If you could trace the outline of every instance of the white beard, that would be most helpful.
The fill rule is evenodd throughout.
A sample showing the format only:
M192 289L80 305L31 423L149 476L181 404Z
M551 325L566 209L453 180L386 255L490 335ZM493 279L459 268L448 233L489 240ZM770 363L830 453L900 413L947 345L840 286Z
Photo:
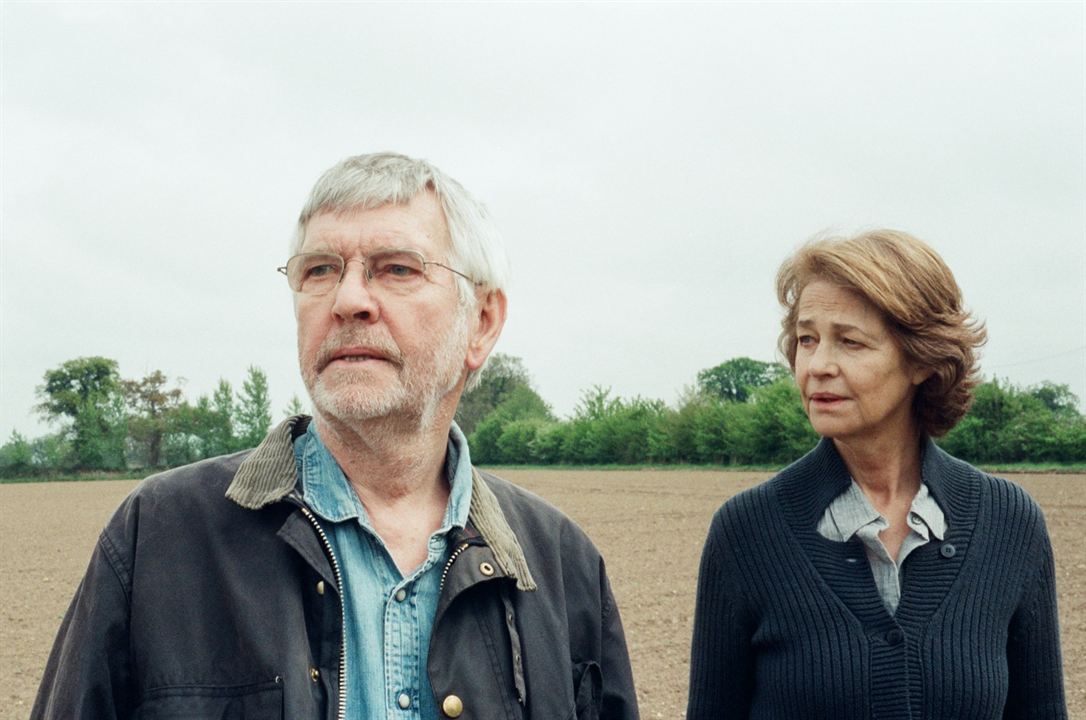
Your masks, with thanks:
M406 358L390 338L373 338L355 328L328 339L322 345L318 358L336 348L351 345L364 345L381 351L392 359L397 376L394 382L366 377L369 373L361 368L357 377L337 382L334 378L302 364L303 379L317 413L327 419L354 426L364 421L396 415L427 429L433 422L441 400L459 383L463 374L468 338L468 312L458 311L451 326L432 352L423 352L413 358ZM373 368L376 372L387 373L390 368Z

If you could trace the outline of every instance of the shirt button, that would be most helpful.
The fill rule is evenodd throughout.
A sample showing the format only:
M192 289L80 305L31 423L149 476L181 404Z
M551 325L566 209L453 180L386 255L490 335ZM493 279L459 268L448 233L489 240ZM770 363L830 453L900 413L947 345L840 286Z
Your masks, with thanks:
M399 588L394 595L395 600L398 602L403 602L407 596L407 591L403 588Z
M494 573L494 568L490 563L486 562L482 562L479 566L479 572L485 576L492 576Z
M462 713L464 708L461 699L455 695L451 694L446 696L442 703L442 711L445 716L451 718L458 718Z
M949 542L945 542L940 548L940 553L943 557L948 559L953 558L956 554L956 549L954 545Z
M900 644L904 638L903 632L897 628L887 631L884 637L887 644L892 645Z
M411 699L409 695L405 693L401 693L397 698L397 702L400 708L405 710L409 708L411 704Z

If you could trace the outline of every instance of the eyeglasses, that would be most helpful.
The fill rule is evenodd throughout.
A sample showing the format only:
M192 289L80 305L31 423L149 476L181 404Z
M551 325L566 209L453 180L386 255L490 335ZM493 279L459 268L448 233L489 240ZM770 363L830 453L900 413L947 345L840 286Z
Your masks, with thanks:
M342 280L348 262L356 261L364 264L366 281L382 289L398 294L409 294L430 280L427 270L429 265L441 267L477 285L470 277L444 264L427 260L418 252L401 249L389 249L375 252L365 257L346 260L340 255L332 253L301 253L290 258L285 266L276 269L286 276L292 291L307 295L321 295L333 291Z

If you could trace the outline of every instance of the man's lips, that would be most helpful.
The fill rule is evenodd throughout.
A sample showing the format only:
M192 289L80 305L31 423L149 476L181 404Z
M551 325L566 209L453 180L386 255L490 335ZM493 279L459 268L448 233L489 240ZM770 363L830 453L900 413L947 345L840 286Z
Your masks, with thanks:
M363 346L350 346L337 348L323 355L319 367L321 371L334 362L351 363L383 362L398 364L397 359L393 357L386 351L375 348Z

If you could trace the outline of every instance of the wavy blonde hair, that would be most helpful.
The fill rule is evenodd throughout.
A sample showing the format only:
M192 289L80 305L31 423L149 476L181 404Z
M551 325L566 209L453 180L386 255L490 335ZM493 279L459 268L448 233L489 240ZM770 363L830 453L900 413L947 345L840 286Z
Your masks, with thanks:
M900 349L913 367L931 371L931 376L920 385L914 399L913 411L922 432L938 438L959 422L972 404L973 388L980 382L976 351L987 340L985 325L964 309L960 289L946 263L930 246L905 232L879 228L850 237L820 237L807 242L781 265L776 280L777 298L785 310L778 346L794 372L797 343L796 326L798 301L805 287L813 281L823 280L856 293L880 311Z

